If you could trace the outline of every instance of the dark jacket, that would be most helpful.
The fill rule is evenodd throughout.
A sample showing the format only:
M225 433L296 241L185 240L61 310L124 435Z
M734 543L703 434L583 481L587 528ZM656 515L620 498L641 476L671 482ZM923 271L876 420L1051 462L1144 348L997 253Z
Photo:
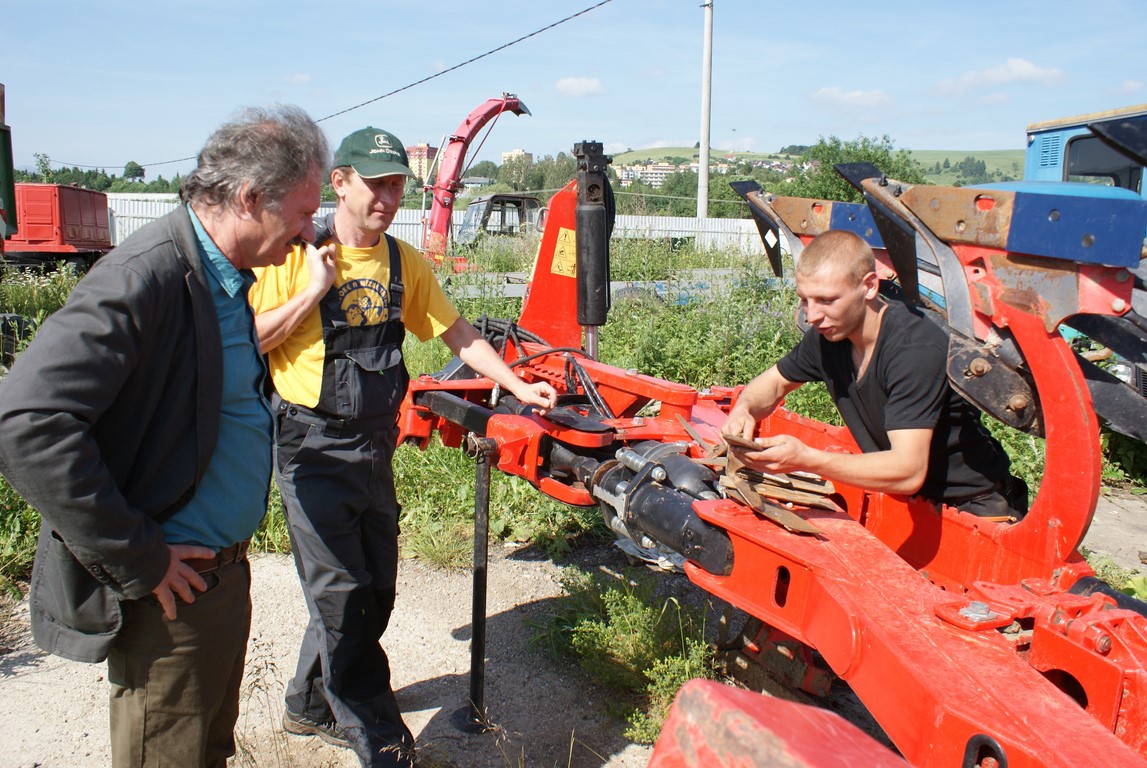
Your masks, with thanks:
M122 245L100 259L74 289L65 306L49 318L0 386L0 471L43 519L32 578L30 600L33 637L41 648L74 661L103 661L121 625L120 600L145 598L164 576L170 559L159 523L189 500L209 463L218 435L222 379L222 350L217 318L189 214L183 207L138 231Z

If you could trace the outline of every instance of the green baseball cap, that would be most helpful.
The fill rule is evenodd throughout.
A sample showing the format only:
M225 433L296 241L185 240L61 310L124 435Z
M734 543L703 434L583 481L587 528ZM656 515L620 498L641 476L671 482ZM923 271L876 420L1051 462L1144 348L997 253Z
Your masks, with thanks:
M392 133L372 127L367 127L351 134L344 138L334 155L333 168L349 166L361 177L371 179L400 174L414 178L415 174L409 167L407 155L402 143Z

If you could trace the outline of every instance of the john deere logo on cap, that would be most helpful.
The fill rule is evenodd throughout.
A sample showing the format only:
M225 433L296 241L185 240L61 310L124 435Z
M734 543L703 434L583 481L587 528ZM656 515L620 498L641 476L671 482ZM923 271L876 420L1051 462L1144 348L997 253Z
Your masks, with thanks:
M378 149L373 149L369 150L369 154L374 155L381 154L396 158L401 158L400 153L396 150L387 134L380 133L374 135L374 142Z

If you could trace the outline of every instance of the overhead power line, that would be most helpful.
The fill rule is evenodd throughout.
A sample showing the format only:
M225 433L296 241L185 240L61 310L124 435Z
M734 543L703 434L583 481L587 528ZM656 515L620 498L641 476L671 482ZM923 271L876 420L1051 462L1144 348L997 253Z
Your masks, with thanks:
M602 0L595 4L511 41L428 76L384 94L316 120L316 122L322 122L348 113L410 89L490 56L597 9L614 0ZM194 156L153 163L139 163L145 168L167 165L195 160ZM120 167L116 165L88 165L60 162L60 167L73 167L95 169L101 169L109 167Z
M404 91L470 64L510 47L592 11L612 1L613 0L603 0L597 3L562 19L465 61L365 102L324 117L315 122L321 122L341 115Z

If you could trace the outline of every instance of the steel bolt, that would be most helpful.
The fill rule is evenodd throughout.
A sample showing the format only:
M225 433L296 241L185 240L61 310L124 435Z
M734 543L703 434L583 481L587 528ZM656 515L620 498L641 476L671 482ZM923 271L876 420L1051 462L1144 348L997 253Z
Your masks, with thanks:
M1095 648L1098 653L1104 655L1108 654L1111 651L1113 643L1111 636L1108 634L1104 633L1097 638L1095 642Z
M1113 312L1122 313L1126 310L1127 306L1125 300L1117 298L1112 301L1111 307Z
M990 372L992 367L989 361L981 357L979 357L972 360L969 366L969 371L972 376L982 376Z
M1018 413L1022 412L1028 408L1030 401L1026 395L1020 394L1014 394L1009 398L1006 409L1014 413Z

